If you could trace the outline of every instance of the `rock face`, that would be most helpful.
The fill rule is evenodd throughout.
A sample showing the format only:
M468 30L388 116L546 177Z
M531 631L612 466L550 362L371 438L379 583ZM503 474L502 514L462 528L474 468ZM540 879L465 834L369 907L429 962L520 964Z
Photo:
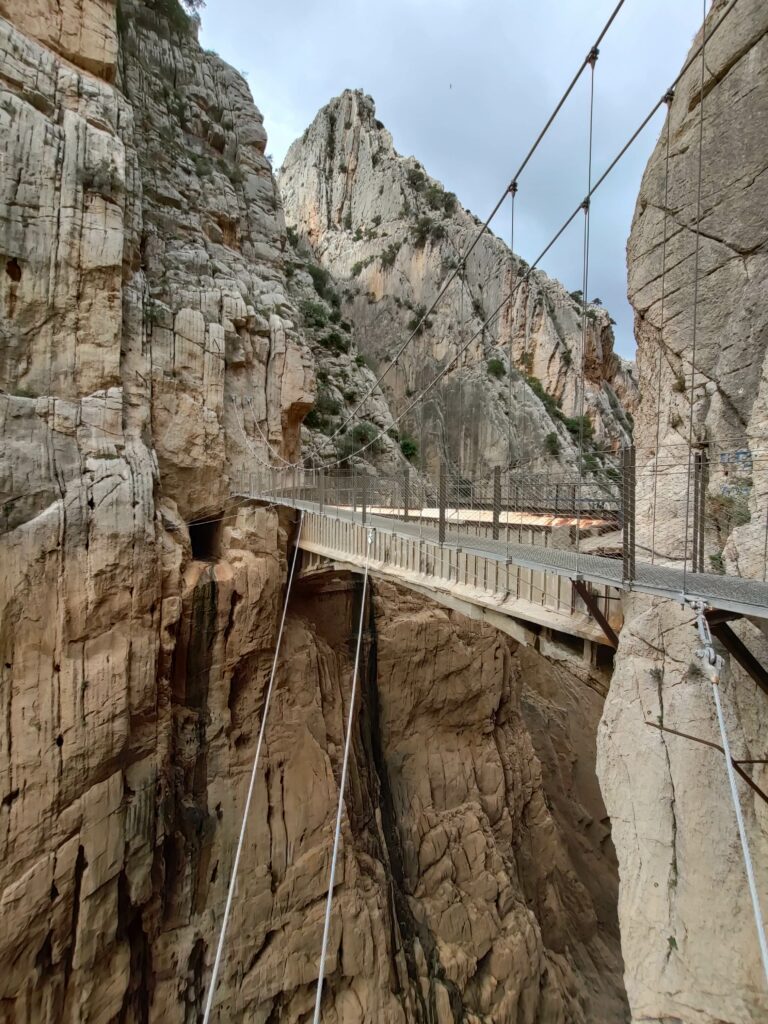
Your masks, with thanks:
M324 347L300 328L311 285L301 269L290 284L284 224L261 119L240 76L196 43L193 26L173 1L120 0L120 16L107 0L39 2L21 11L6 2L0 22L0 417L4 441L0 454L0 701L4 714L0 740L0 1017L3 1024L190 1024L201 1020L274 649L292 524L286 514L233 500L239 475L271 457L298 454L301 420L315 399L312 351ZM323 1020L368 1022L614 1022L626 1019L616 917L616 863L594 771L596 725L602 704L601 681L581 661L548 662L540 653L393 589L377 585L368 615L367 654L347 804ZM291 606L220 984L219 1021L305 1022L313 1001L350 682L350 638L360 598L358 582L326 578L298 583ZM358 365L349 386L360 388L372 373Z
M706 570L725 566L729 572L762 576L768 488L761 451L767 426L768 340L765 297L768 284L765 211L768 201L764 126L768 119L768 9L757 0L737 4L707 46L703 97L698 60L682 78L669 113L669 175L665 127L643 179L628 249L630 299L635 307L641 398L636 417L638 541L663 560L691 559L691 534L686 529L687 442L690 426L695 445L711 451L707 514ZM724 765L718 752L648 728L644 719L714 741L719 737L710 687L697 670L692 612L635 596L626 604L623 634L600 733L599 773L614 831L621 872L620 913L627 988L635 1020L741 1023L766 1019L768 1003ZM730 739L736 758L765 757L765 696L733 662L722 690ZM741 794L761 893L768 891L768 814L765 805L742 785ZM693 353L693 294L700 113L704 103L699 297L692 414L690 396ZM751 623L733 625L764 665L768 656L766 636ZM744 515L737 519L721 514L734 500L734 487L743 498ZM725 5L716 1L707 19L710 32ZM762 766L753 767L755 781L765 789L768 776ZM727 453L743 452L736 467ZM666 233L666 274L662 274Z
M481 332L482 324L516 285L527 266L498 238L488 232L469 257L463 282L457 277L429 323L402 356L398 372L389 374L384 391L396 413L454 359L459 346L480 332L424 408L425 428L415 413L404 422L409 434L424 439L426 465L433 470L440 455L466 476L481 475L491 467L534 458L544 468L574 465L574 431L567 428L580 409L577 386L582 337L581 306L560 284L537 271L520 286L495 322ZM376 118L373 100L359 91L347 91L323 108L303 135L289 150L279 180L288 222L319 263L337 279L343 297L342 314L355 325L358 346L380 371L409 335L471 243L481 224L414 161L396 153L390 134ZM587 306L584 410L592 419L598 448L610 450L627 441L632 427L625 414L635 405L636 387L630 369L614 354L610 315L598 304ZM552 432L562 453L555 459L543 439Z

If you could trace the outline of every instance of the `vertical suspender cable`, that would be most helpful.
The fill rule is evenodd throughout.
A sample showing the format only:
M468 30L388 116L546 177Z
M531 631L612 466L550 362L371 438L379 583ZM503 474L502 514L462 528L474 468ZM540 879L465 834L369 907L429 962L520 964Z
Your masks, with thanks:
M259 733L242 820L238 843L229 883L224 915L218 941L213 970L207 996L203 1022L209 1024L221 961L236 883L237 873L244 843L250 806L252 801L274 683L287 612L297 560L303 520L303 512L301 512L292 561L285 596L269 682L266 693Z
M589 58L590 70L590 93L588 143L588 186L587 195L582 206L584 213L583 259L582 304L582 332L580 361L578 410L579 426L578 483L578 497L576 515L576 529L577 575L580 551L581 515L583 474L585 371L585 356L587 332L587 300L589 265L590 209L590 196L592 189L593 124L594 102L594 69L599 52L596 46L591 52Z
M662 262L658 362L656 428L656 444L655 448L656 470L653 477L653 494L651 540L651 564L655 562L656 553L655 548L658 477L659 473L661 408L662 389L661 385L665 302L666 269L668 218L669 172L670 146L670 133L672 113L673 90L669 90L665 98L668 107L666 128L665 159Z
M513 345L514 311L511 307L509 313L508 372L508 392L507 405L508 421L507 452L507 508L505 538L506 542L506 554L509 559L511 494L512 480L512 407ZM509 187L511 199L510 224L510 295L514 294L518 269L514 253L514 236L515 202L518 186L514 180Z
M324 927L317 985L313 1024L319 1024L325 967L329 937L336 867L340 842L341 825L349 757L353 729L355 704L365 613L370 551L374 532L371 528L367 534L367 543L356 651L352 680L352 685L340 783L333 849L326 906Z
M682 590L685 594L688 563L688 534L690 513L693 425L695 387L699 276L700 231L702 182L702 161L704 118L704 99L706 36L706 0L702 0L702 33L698 157L698 170L694 264L694 283L690 396L688 444L688 459L684 540L683 585Z

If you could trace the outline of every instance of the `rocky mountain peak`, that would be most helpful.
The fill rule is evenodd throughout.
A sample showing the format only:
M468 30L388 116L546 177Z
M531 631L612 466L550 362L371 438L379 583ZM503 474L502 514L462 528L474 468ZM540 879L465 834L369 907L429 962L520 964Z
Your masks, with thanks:
M490 231L482 237L436 309L405 352L384 391L395 413L444 369L448 372L425 412L426 428L412 415L408 431L438 438L423 460L428 469L443 457L465 475L535 457L542 468L563 469L575 463L580 402L577 388L584 312L580 296L536 269L526 278L527 264ZM301 246L339 284L344 317L355 326L358 347L379 372L413 331L473 243L481 223L414 158L397 153L390 133L377 118L373 98L359 90L347 90L326 104L289 150L278 178L288 226ZM602 306L592 302L586 308L585 405L596 449L611 451L629 439L636 392L633 371L613 353L612 318ZM500 304L500 315L483 326Z

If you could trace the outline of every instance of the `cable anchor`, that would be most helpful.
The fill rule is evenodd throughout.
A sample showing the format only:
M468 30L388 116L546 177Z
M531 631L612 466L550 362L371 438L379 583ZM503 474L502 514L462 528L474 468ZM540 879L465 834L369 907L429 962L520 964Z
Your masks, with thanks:
M518 189L518 184L516 180L513 180L510 184L508 188L508 193L512 194L513 196L517 193Z
M675 93L674 87L670 87L666 92L663 97L663 102L668 106L670 106L674 99Z

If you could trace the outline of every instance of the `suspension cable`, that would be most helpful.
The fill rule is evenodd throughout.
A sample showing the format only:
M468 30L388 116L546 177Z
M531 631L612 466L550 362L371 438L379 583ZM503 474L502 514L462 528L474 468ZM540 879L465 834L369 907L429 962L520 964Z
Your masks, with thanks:
M706 40L706 0L702 0L702 30L698 154L698 173L696 207L696 224L694 250L693 312L690 391L689 406L688 455L688 478L687 482L684 539L683 578L683 593L685 591L688 562L688 535L690 516L692 453L696 365L699 283L700 234L703 152L704 110L704 87L706 67L705 58ZM695 550L696 542L695 537L692 546L692 568L695 568Z
M663 233L659 341L657 388L656 432L655 458L657 472L659 467L658 462L659 456L662 390L661 384L662 368L662 359L664 343L663 335L666 291L666 281L668 214L669 173L670 151L670 136L674 90L670 89L665 98L668 108L666 126L663 219ZM651 532L651 564L655 563L655 543L657 508L658 473L654 471L653 480L652 521Z
M518 282L517 286L503 299L483 324L479 331L475 332L457 356L493 322L500 311L515 295L523 283L529 279L534 270L583 208L583 203L592 198L666 101L666 91L645 117L591 188L590 192L565 221ZM395 426L439 381L456 361L455 356L410 405L389 426ZM320 468L331 468L361 454L382 438L386 431L381 430L372 440L342 459L333 460ZM738 0L731 0L730 4L709 32L708 37L710 41L734 8ZM698 46L669 88L674 88L701 52ZM457 267L441 291L439 298L443 295L446 287L455 277L458 271ZM377 385L375 383L362 401L368 399ZM335 436L349 421L348 417L331 438ZM467 259L475 243L464 254L463 263ZM429 316L438 300L437 299L423 319ZM398 350L398 356L403 352L409 340ZM394 357L390 362L390 369L394 362Z
M303 510L300 514L292 562L287 584L280 623L270 676L265 698L256 749L242 819L240 832L228 887L227 898L221 928L219 935L215 959L207 996L203 1024L209 1024L221 961L237 878L237 873L244 843L250 807L255 787L261 751L264 739L269 708L271 700L291 591L297 562L303 519Z
M371 546L375 530L369 529L367 535L367 543L358 632L348 719L343 757L333 848L320 959L313 1024L319 1024L326 957L329 938L336 867L340 841L342 815L344 804L344 797L353 729L355 703L366 606L366 597Z
M584 415L585 393L585 375L587 332L587 317L589 268L590 212L590 199L586 198L584 204L582 306L582 327L577 414L579 418L578 453L578 493L576 539L577 573L581 546L581 511L584 459ZM591 195L592 175L594 104L594 69L600 51L595 47L589 57L589 63L591 67L588 130L588 182L587 195Z
M626 0L619 0L592 47L578 69L541 131L490 213L477 232L469 247L465 252L459 264L450 275L430 306L396 353L396 358L400 357L412 342L421 332L426 321L446 294L452 282L466 264L469 257L487 230L500 209L512 185L515 184L548 132L588 64L591 52L601 43ZM353 412L357 412L365 400L371 396L391 370L394 360L391 360L382 372ZM351 415L340 425L339 430L349 421ZM337 435L333 433L331 440Z
M730 793L735 814L755 923L766 982L768 982L768 945L749 845L736 780L720 696L720 686L725 661L715 652L708 622L705 615L706 605L702 602L696 602L693 606L696 613L696 623L702 647L697 653L702 660L705 674L711 683L728 778Z

